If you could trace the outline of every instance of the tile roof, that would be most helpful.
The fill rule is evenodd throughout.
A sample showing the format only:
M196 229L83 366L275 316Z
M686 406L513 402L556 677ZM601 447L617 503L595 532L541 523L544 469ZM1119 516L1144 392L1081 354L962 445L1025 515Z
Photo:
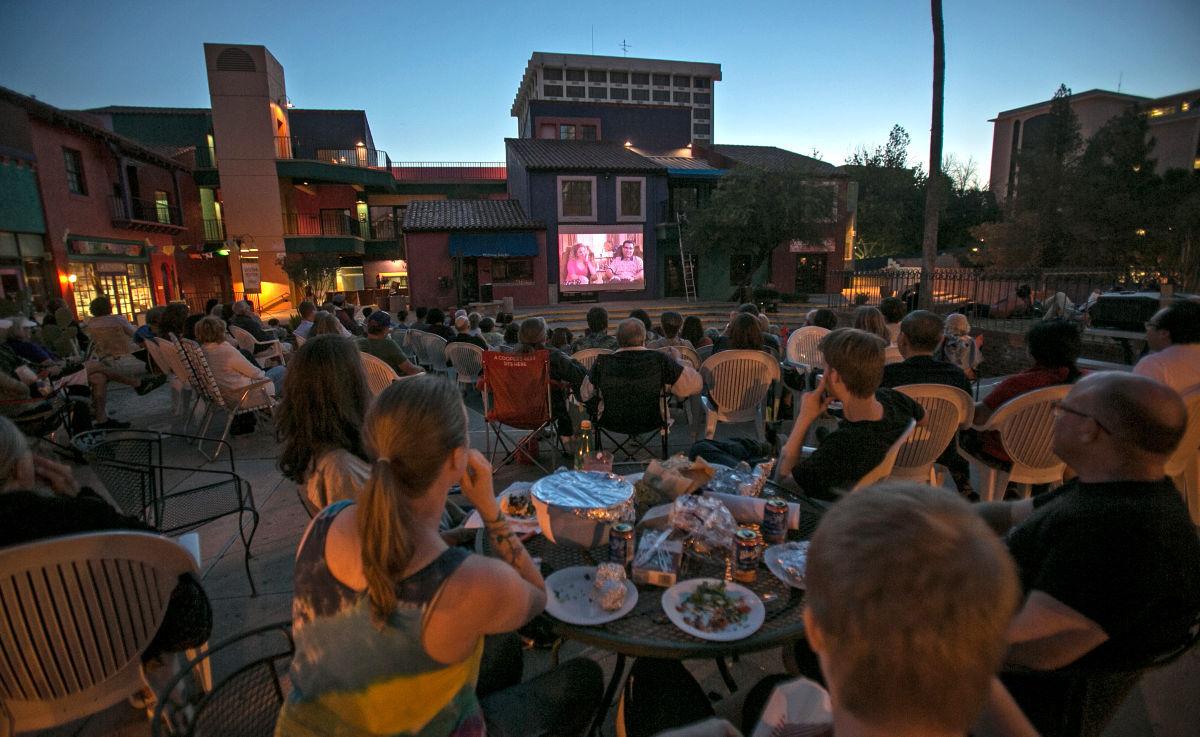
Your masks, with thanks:
M678 170L689 170L720 171L720 169L711 162L703 158L675 156L647 156L653 161L669 169Z
M771 171L779 171L791 169L799 169L811 173L838 174L837 167L824 161L773 146L717 144L706 147L720 156L735 163Z
M84 109L80 112L99 114L133 114L174 115L211 115L211 108L184 108L162 107L109 105L111 106Z
M161 148L147 145L110 131L98 124L93 115L85 112L64 110L48 104L31 96L24 95L8 88L0 86L0 101L5 101L22 108L29 114L48 123L74 129L112 143L128 154L161 166L182 170L190 170L191 167L171 158L178 152L173 148L169 151Z
M504 139L507 148L525 168L532 170L577 171L632 171L665 173L665 167L614 142L541 139L511 139Z
M404 231L487 231L544 229L543 223L529 219L525 214L518 200L437 200L415 201L409 203L406 209L403 225Z

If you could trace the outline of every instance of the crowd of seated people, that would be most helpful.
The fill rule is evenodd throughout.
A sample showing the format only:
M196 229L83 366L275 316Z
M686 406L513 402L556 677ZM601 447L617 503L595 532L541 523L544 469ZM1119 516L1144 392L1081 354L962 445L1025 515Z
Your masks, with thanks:
M1000 383L977 409L977 425L1004 402L1043 385L1074 384L1055 411L1053 448L1074 477L1058 488L1020 501L970 504L958 495L918 484L887 484L848 493L924 410L895 387L929 382L971 391L964 368L942 349L960 326L900 302L854 315L857 328L838 328L835 314L817 309L805 321L832 330L820 343L826 367L814 390L803 394L777 464L778 475L828 507L810 547L804 620L807 637L792 658L801 673L828 690L835 734L1066 736L1068 694L1089 678L1120 694L1157 658L1184 644L1200 609L1200 545L1183 500L1162 471L1188 420L1179 394L1194 385L1197 316L1185 302L1165 308L1146 325L1152 351L1131 374L1079 372L1079 327L1060 321L1038 322L1026 336L1034 367ZM419 308L396 316L381 309L362 314L331 300L326 310L304 302L297 334L307 338L282 366L264 370L232 343L223 319L205 314L190 325L220 383L231 391L270 378L258 391L279 395L273 414L281 474L296 484L312 519L298 547L294 576L293 630L297 651L277 734L574 735L584 733L601 700L601 672L595 661L580 657L525 680L516 632L546 606L545 581L497 505L490 464L469 443L464 402L454 384L429 374L394 384L372 399L359 356L363 351L390 362L400 375L421 373L404 354L396 329L425 330L489 350L548 351L556 432L566 443L574 433L566 397L573 394L599 419L614 396L687 397L702 391L703 379L678 349L755 350L778 356L779 341L754 305L739 306L713 339L698 319L667 311L656 326L637 309L609 334L607 309L593 307L581 337L549 329L544 320ZM682 664L640 659L625 698L625 734L695 737L751 733L773 689L794 687L783 675L765 679L746 697L740 728L714 718L707 699L695 710L669 696L691 679ZM0 514L44 515L43 506L60 505L64 524L98 510L92 529L128 526L100 496L77 492L60 466L28 454L0 418ZM727 441L706 441L692 452L723 464L752 459L765 449ZM158 312L145 338L186 334L191 316L179 305ZM464 529L460 503L479 511L492 556L467 553L476 532ZM973 497L954 441L942 457L963 496ZM19 329L0 348L26 362L41 355ZM837 401L836 425L808 456L800 450ZM589 348L610 349L586 369L569 354ZM248 304L208 307L244 319ZM61 495L28 495L38 485Z

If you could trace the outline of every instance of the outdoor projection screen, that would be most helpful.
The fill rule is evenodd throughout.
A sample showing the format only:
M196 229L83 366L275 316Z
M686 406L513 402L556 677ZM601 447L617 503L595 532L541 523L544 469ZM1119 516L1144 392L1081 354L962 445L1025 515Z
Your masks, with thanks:
M571 227L572 232L563 232L566 228L561 228L558 236L560 292L639 291L645 289L643 234L640 229L592 227Z

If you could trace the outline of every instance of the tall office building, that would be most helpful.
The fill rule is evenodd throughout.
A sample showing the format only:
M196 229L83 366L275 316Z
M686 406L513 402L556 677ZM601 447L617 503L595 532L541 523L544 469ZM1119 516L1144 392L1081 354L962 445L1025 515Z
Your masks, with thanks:
M642 149L679 149L691 143L710 144L714 141L713 121L715 83L721 80L720 64L620 57L533 52L528 63L510 113L518 119L518 138L600 140L627 143Z

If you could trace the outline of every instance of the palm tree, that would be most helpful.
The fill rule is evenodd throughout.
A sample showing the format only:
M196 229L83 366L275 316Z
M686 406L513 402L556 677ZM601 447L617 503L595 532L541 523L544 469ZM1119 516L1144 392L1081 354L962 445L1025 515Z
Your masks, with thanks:
M943 139L944 77L945 68L944 45L944 32L941 0L931 0L931 12L933 36L933 92L929 167L924 218L924 229L919 300L922 307L928 308L932 306L933 269L937 254L939 214L942 181L941 166Z

